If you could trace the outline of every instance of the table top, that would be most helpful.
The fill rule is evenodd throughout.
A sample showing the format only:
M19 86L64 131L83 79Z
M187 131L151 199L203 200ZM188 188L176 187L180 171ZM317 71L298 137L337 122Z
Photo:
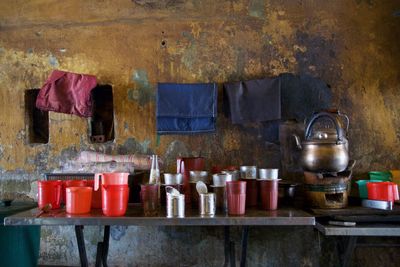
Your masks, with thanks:
M37 203L31 202L21 202L13 201L10 206L8 206L0 205L0 217L1 219L4 217L20 212L26 210L31 209L37 206Z
M156 226L166 225L175 226L202 226L245 225L265 225L276 226L315 225L315 217L302 210L295 208L282 208L275 211L267 211L256 209L247 209L245 216L229 216L226 214L218 213L213 217L201 217L196 209L186 209L185 218L166 218L165 206L156 217L144 217L141 206L136 204L130 204L125 215L120 217L108 217L103 215L101 209L92 209L91 214L79 215L73 215L65 213L65 209L53 210L47 213L40 214L40 210L36 208L25 211L6 217L4 221L4 225L115 225Z
M328 223L317 222L315 226L319 231L325 235L330 236L400 236L400 223L361 223L351 227L329 225Z

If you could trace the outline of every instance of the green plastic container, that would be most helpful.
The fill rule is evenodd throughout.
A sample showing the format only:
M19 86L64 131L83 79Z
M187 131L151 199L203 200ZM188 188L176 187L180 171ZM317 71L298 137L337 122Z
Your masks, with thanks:
M4 226L4 218L13 214L38 206L34 203L12 203L12 205L7 207L5 206L0 206L0 267L24 267L37 266L39 256L40 242L40 226Z
M367 199L368 198L367 183L370 182L382 182L382 180L358 180L356 182L358 186L359 193L359 197L363 199Z
M389 171L371 171L367 174L369 174L369 179L371 180L388 181L392 181L392 173Z

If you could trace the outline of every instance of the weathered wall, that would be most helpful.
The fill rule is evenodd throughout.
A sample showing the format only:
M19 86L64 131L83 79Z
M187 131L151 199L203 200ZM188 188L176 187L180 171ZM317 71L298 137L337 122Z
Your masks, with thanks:
M400 168L400 111L397 104L400 100L400 48L400 2L365 0L318 1L238 0L224 1L126 0L56 1L52 0L16 1L2 0L0 4L0 185L1 191L17 191L29 195L31 184L42 173L58 167L60 160L74 156L77 151L88 149L112 153L123 152L156 153L163 156L170 171L177 155L202 155L208 158L208 164L235 164L252 163L262 166L279 166L280 147L264 141L262 129L257 125L250 129L234 126L221 114L218 118L217 133L191 136L155 136L154 97L156 82L221 82L270 76L285 72L308 74L321 78L331 86L335 105L348 114L351 121L350 133L351 157L358 160L357 172L364 173L372 169ZM50 113L50 140L48 144L36 145L28 144L24 104L24 90L39 87L54 68L96 75L100 83L113 85L115 111L115 142L102 145L90 144L88 137L88 121L75 116ZM168 235L187 237L188 232L197 242L174 239L174 249L189 252L184 261L185 265L220 265L217 254L221 252L215 236L221 237L219 233L197 229L146 229L128 228L119 242L114 236L113 245L122 250L121 254L111 249L110 263L116 261L123 265L130 261L142 267L154 258L154 263L168 265L163 255L173 255L171 251L165 254L159 251L168 250ZM250 246L249 262L254 266L260 260L270 259L276 266L282 258L292 265L319 265L317 240L312 230L291 231L295 241L286 243L279 241L288 234L287 230L275 232L259 229L260 234ZM77 264L70 255L76 253L76 246L68 229L48 228L43 230L46 242L42 242L41 262L48 263ZM192 255L201 254L204 247L213 248L208 263ZM132 250L148 251L134 261ZM144 244L152 238L161 241L150 246ZM285 256L294 246L298 247L288 260ZM97 231L93 229L92 244L96 241ZM331 264L336 266L337 258L333 256ZM206 232L208 237L200 242ZM129 243L133 238L135 246Z

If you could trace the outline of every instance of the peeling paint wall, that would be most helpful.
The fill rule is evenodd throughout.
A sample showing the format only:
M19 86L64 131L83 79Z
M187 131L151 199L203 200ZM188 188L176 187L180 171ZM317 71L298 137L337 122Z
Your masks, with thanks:
M400 93L400 51L399 47L400 33L399 1L350 0L326 1L231 0L227 1L114 0L66 1L42 0L26 1L0 1L0 188L4 191L16 191L32 197L35 183L42 173L57 168L62 161L75 155L78 151L88 149L111 153L156 153L163 156L168 170L173 170L176 156L202 155L208 158L207 166L253 164L270 167L280 165L280 147L267 141L262 133L262 124L246 128L233 125L220 113L218 117L216 133L190 136L157 136L155 132L155 116L154 96L157 82L223 82L277 75L284 72L310 75L324 80L332 88L334 104L349 115L351 122L349 136L351 158L358 160L357 171L362 174L373 169L380 170L400 168ZM24 90L40 87L54 68L96 75L100 83L112 85L114 98L115 142L105 144L91 144L88 135L89 121L75 116L50 112L49 144L28 144L24 100ZM76 246L67 229L44 229L41 253L41 263L54 263L58 258L61 264L76 264L70 256L76 252ZM273 252L274 245L261 244L251 250L249 257L251 265L268 258L277 263L286 254ZM300 249L288 260L288 264L308 266L319 265L318 252L308 253ZM215 247L216 241L212 230L207 231L194 228L186 230L198 236L206 235L205 244ZM144 244L165 231L187 231L183 230L147 229L140 244ZM131 238L112 242L119 248L131 246L129 241L135 239L137 228L127 228ZM154 263L165 265L161 258L168 239L160 237L160 247L157 254L145 254L157 258ZM315 248L311 237L304 242L296 232L290 232L295 236L296 246ZM214 251L209 262L187 262L187 265L208 266L220 264ZM123 265L133 261L133 257L124 261L119 253L111 251L110 262L114 260ZM270 230L258 230L262 236L255 238L254 244L268 238ZM274 234L270 242L278 242L286 230ZM191 251L184 241L176 241L183 250ZM138 256L137 265L144 266L147 258ZM283 251L288 251L291 244L280 243ZM202 244L192 243L196 251L201 251ZM59 232L66 232L63 242L59 242ZM99 234L95 230L90 238Z

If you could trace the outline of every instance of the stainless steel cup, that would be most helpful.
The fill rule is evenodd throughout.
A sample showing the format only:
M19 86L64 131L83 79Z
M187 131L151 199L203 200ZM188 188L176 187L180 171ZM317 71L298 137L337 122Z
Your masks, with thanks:
M175 218L173 217L184 218L185 216L185 196L186 195L182 194L175 195L167 193L167 207L166 205L167 211L167 218Z
M259 179L278 179L278 177L279 169L259 169Z
M237 170L231 170L233 171L226 170L222 170L221 173L228 174L232 175L232 181L236 181L239 180L240 176L239 178L239 171Z
M218 173L213 175L213 185L216 186L225 186L227 181L231 181L233 180L233 176L231 174L225 173Z
M182 184L183 182L183 175L180 173L172 174L174 173L164 173L164 179L163 184L168 185L173 185Z
M227 199L226 190L226 186L211 186L212 189L216 197L216 208L224 212L227 212Z
M215 193L207 193L205 194L200 194L199 197L199 205L200 215L205 216L211 216L215 215L216 207L216 197Z
M210 180L208 176L208 172L206 171L190 171L190 182L196 182L201 181L207 184L211 183L210 182Z
M255 166L240 166L240 178L243 179L256 179L257 177L257 167Z

